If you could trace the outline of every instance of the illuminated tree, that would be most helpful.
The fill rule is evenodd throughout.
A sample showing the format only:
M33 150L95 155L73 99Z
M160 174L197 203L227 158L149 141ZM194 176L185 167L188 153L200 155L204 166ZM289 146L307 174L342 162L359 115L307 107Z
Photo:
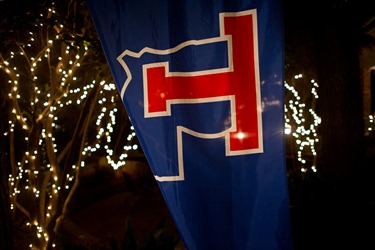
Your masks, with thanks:
M320 96L318 110L323 122L320 129L321 135L321 150L319 158L320 172L330 185L338 187L347 185L347 187L353 186L352 181L356 175L357 182L362 183L360 174L364 172L364 124L361 79L359 64L360 47L364 45L363 24L373 16L374 1L334 0L327 1L306 1L302 4L291 1L286 1L286 10L290 10L286 14L286 41L289 57L293 56L293 60L288 64L298 69L294 72L308 69L314 73L316 79L319 83ZM290 51L295 52L291 56Z
M284 84L285 88L285 106L284 110L285 114L285 130L288 156L291 158L292 171L300 171L305 172L310 171L317 172L317 160L320 136L318 135L321 119L316 112L316 103L319 97L318 92L318 83L312 79L309 81L301 74L297 74L292 79L288 79Z
M105 157L108 164L115 170L125 165L128 155L141 154L130 122L124 111L121 101L95 34L93 26L84 3L73 1L68 4L64 2L58 6L54 4L41 8L39 16L31 20L33 25L16 33L0 54L1 94L4 99L2 106L2 122L7 121L2 132L3 140L7 146L3 146L8 152L6 160L10 167L8 179L11 205L13 216L24 218L24 226L30 230L32 236L29 243L30 249L45 249L55 247L57 233L67 213L68 205L78 185L80 171L93 156ZM120 119L121 126L117 125Z

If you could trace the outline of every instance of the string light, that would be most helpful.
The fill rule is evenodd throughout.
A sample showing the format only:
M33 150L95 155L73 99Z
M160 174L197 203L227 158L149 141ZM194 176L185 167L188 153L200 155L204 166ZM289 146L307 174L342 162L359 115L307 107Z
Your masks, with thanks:
M317 149L319 142L318 128L321 123L321 118L316 114L315 109L316 101L319 97L317 92L319 86L315 80L311 80L310 82L302 81L305 79L301 73L294 76L293 84L286 83L285 81L284 86L286 90L284 109L285 123L285 134L292 137L292 142L296 146L297 154L297 160L301 165L300 172L307 172L309 168L312 172L317 172L316 164L317 160ZM298 91L296 87L300 84L303 85L298 87L304 91Z
M27 42L13 50L9 52L9 58L4 59L0 56L0 70L8 76L8 100L12 108L8 128L3 134L9 138L11 148L17 148L17 153L13 156L12 172L8 177L12 210L18 209L28 216L27 225L35 236L28 246L32 249L46 249L49 242L52 241L51 247L55 247L55 240L49 234L51 219L55 218L59 199L66 199L76 182L78 170L88 165L86 161L96 154L105 155L108 165L117 170L126 165L126 160L131 153L139 150L134 129L129 125L129 133L122 141L123 145L115 145L114 141L119 114L118 105L122 105L116 86L111 80L110 73L99 75L93 66L103 67L104 63L100 64L100 60L95 57L95 53L89 46L84 46L83 54L79 48L79 44L62 42L69 31L64 25L59 23L62 19L58 17L55 7L50 7L46 14L40 14L41 18L55 18L55 23L53 27L40 23L35 30L28 33ZM82 113L82 120L89 119L97 119L94 123L87 122L89 135L84 137L84 143L80 155L72 165L64 168L62 164L66 158L69 147L74 146L77 142L68 143L64 141L67 133L63 130L68 120L76 118L82 110L86 110L92 101L97 102L91 112ZM35 205L36 210L32 209L28 210L27 205L21 198L21 192ZM16 144L19 137L23 139L21 145ZM46 41L41 41L40 37L45 37ZM75 109L79 112L70 112Z
M365 135L368 136L374 136L375 134L375 116L370 114L369 116L368 114L368 117L366 127Z

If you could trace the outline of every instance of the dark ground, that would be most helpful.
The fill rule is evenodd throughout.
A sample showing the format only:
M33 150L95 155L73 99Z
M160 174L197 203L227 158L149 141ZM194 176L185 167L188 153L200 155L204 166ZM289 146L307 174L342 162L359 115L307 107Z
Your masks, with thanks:
M96 249L135 249L128 246L137 244L138 249L184 250L185 248L181 240L154 178L146 163L139 164L131 170L113 172L108 169L97 169L89 173L84 173L80 180L80 185L71 203L69 215L63 226L61 241L64 245L63 249L75 250ZM322 182L315 175L309 176L296 175L289 177L289 184L291 207L291 218L295 250L354 249L354 250L375 249L375 210L374 181L367 185L362 185L368 189L363 190L353 199L346 195L342 196L343 191L334 190L331 185ZM130 222L131 231L133 235L126 231L126 221ZM352 189L348 187L347 193L361 189ZM127 244L128 248L120 248Z
M130 246L136 244L137 249L185 249L179 235L155 180L147 164L143 163L138 163L135 170L130 173L122 171L113 172L110 168L88 173L81 177L80 185L72 201L68 220L64 223L63 232L64 249L135 249ZM123 248L126 244L127 248Z

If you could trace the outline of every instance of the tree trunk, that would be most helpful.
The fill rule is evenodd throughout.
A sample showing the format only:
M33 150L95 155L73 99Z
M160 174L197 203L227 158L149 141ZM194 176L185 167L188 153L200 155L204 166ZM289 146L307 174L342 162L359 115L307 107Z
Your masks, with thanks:
M318 81L320 85L320 112L322 120L321 130L322 144L320 172L325 179L339 190L348 191L345 187L353 187L354 182L363 170L364 152L364 130L361 83L360 82L359 53L360 27L355 17L350 18L352 11L349 5L342 6L333 4L321 9L321 15L319 15L320 23L317 27L317 49Z
M14 249L13 244L12 224L10 208L9 191L8 181L9 171L8 167L6 141L4 137L4 126L3 122L8 120L3 118L0 122L0 139L1 137L0 146L0 206L0 249L5 250L10 250Z

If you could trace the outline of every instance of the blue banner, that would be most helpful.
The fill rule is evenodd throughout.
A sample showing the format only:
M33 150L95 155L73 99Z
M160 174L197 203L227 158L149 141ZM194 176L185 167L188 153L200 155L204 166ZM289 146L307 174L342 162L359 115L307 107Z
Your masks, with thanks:
M281 0L238 1L228 0L207 1L189 0L183 1L151 0L87 0L88 5L118 89L150 166L177 227L188 249L239 249L292 249L289 203L284 148L283 54L282 11Z

